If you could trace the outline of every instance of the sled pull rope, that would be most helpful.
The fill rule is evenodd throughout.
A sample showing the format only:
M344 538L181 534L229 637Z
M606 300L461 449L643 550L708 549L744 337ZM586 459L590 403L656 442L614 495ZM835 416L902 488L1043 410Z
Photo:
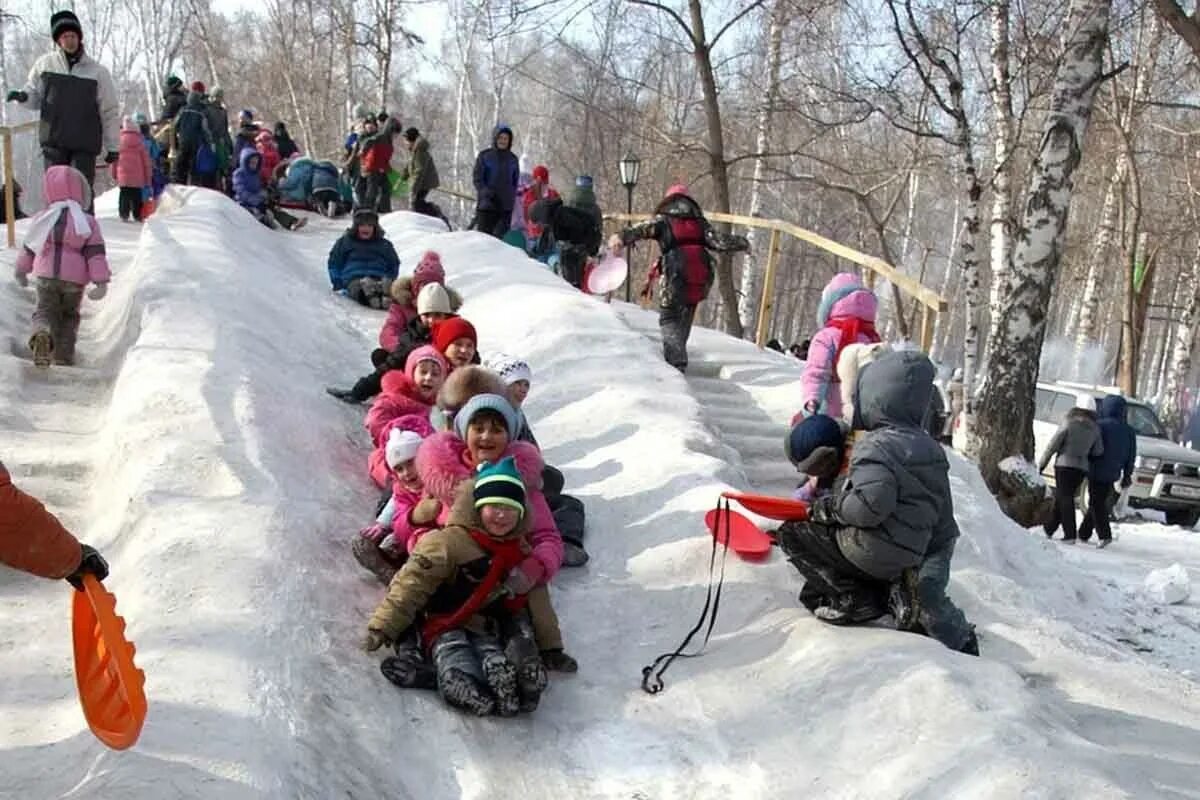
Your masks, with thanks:
M715 627L723 585L726 561L732 533L731 511L728 498L721 498L718 502L718 528L725 527L719 574L714 591L713 577L716 570L717 545L720 535L713 535L710 557L708 585L705 602L699 619L678 647L672 652L660 654L652 664L643 667L641 689L651 695L656 695L664 689L663 675L676 658L692 658L703 654ZM705 626L707 621L707 628L699 649L693 653L684 653L696 634Z

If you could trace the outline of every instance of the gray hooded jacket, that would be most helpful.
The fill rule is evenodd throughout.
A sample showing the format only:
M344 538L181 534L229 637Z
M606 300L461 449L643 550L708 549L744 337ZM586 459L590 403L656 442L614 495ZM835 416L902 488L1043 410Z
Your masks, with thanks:
M959 533L954 519L946 456L942 448L922 427L933 389L934 367L927 357L915 351L888 352L863 369L858 379L857 415L867 433L854 447L845 486L836 499L835 512L845 526L838 530L837 542L844 556L861 570L886 582L895 580L903 569L919 565L928 551L940 550L953 542Z
M1051 458L1056 456L1055 465L1061 468L1071 468L1085 472L1089 471L1093 459L1097 459L1104 455L1103 441L1095 412L1091 409L1073 408L1067 414L1066 421L1058 430L1042 455L1038 463L1039 471L1044 471Z

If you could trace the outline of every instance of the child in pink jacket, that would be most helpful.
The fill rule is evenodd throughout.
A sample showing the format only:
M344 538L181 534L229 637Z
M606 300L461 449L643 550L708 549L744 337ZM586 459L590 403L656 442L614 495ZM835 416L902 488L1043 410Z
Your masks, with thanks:
M801 379L801 409L792 419L793 425L813 414L825 414L836 419L843 417L842 398L837 375L838 356L848 344L880 342L874 327L877 311L877 299L855 273L840 273L833 277L823 291L818 312L818 325L822 328L812 337Z
M132 118L127 116L123 121L119 142L118 159L113 165L113 174L119 188L118 204L120 220L127 221L131 218L136 221L143 221L141 216L144 190L152 187L153 173L150 158L139 127Z
M17 260L15 278L21 286L28 286L28 276L32 273L36 279L37 304L32 319L30 346L35 364L40 367L49 366L52 358L59 364L70 365L74 363L83 290L90 283L96 284L87 297L99 301L105 296L110 275L103 238L98 221L85 211L91 200L91 192L83 175L70 166L60 165L48 168L43 179L43 194L47 208L33 219Z

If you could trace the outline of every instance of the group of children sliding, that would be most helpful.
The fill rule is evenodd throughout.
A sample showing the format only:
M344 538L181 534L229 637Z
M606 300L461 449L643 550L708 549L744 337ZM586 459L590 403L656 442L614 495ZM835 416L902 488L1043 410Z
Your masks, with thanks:
M336 398L355 403L374 397L364 423L374 445L367 459L368 474L387 495L374 523L353 539L352 552L361 565L389 587L368 623L364 647L369 653L389 644L393 651L380 665L387 678L401 687L437 689L449 704L476 714L509 716L536 708L550 671L574 672L578 664L566 653L547 585L562 566L584 564L582 503L562 493L562 474L545 464L522 408L533 374L524 360L500 355L481 366L475 327L458 313L462 298L446 284L444 270L437 252L425 252L411 275L393 279L389 288L391 303L372 357L373 371L349 390L329 389ZM385 242L373 213L362 212L330 255L330 275L336 287L345 277L345 251L356 242Z

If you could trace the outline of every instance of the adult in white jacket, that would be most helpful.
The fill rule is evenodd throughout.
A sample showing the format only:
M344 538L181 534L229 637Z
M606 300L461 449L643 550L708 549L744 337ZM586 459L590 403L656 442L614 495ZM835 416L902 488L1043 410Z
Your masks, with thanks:
M119 148L120 118L116 92L109 70L84 52L82 29L74 12L64 10L53 14L50 21L55 48L35 61L24 89L10 91L6 99L40 111L40 141L46 166L69 165L80 171L91 187L94 180L96 160L103 152L106 163L115 162Z

